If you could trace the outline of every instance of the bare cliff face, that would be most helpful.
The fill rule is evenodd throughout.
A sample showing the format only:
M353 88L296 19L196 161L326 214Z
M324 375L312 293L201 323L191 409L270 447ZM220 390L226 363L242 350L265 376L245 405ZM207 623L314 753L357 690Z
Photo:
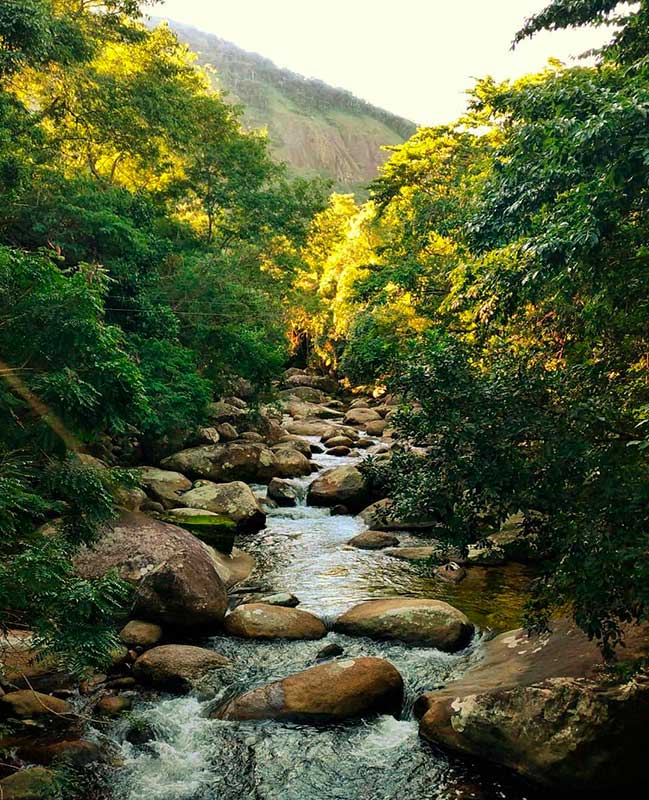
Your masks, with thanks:
M318 175L332 179L337 190L348 191L360 190L376 176L378 167L388 156L381 146L399 144L411 136L417 128L414 124L357 98L345 90L331 87L320 81L306 78L278 67L258 54L248 52L215 36L170 20L170 26L182 41L198 54L198 62L215 68L214 81L217 88L227 91L231 99L244 107L244 122L250 128L267 128L274 154L297 174L308 176Z

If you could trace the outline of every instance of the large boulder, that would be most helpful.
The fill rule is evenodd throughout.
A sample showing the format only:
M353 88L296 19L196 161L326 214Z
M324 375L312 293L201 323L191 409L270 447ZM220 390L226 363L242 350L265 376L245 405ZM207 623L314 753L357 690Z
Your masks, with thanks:
M296 449L285 447L274 449L276 466L275 476L282 478L291 478L304 476L310 474L311 470L309 461L305 455Z
M306 670L246 693L234 699L216 713L219 718L230 720L276 719L315 724L331 722L378 713L398 715L403 699L403 682L399 673L389 661L376 658L357 658L329 662Z
M182 504L189 508L205 510L223 516L232 521L241 529L248 530L258 530L264 527L266 518L264 513L260 509L255 496L249 486L240 480L226 483L215 483L205 480L196 481L194 488L182 496Z
M162 637L162 629L158 624L137 620L130 620L122 629L118 635L122 643L129 648L133 648L137 647L148 648L152 647L157 644Z
M344 423L350 425L359 426L363 426L372 421L381 420L381 416L374 410L370 408L365 408L357 407L349 410L344 418Z
M277 474L275 454L262 443L244 441L185 449L166 458L160 463L165 469L176 470L196 478L203 478L219 483L239 481L266 483Z
M319 389L306 386L298 386L280 391L280 395L285 401L289 401L295 399L317 404L322 404L330 400L326 393Z
M72 709L67 701L28 689L10 692L0 696L0 714L21 719L30 719L36 717L48 717L56 718L70 713Z
M275 444L271 448L275 453L280 449L285 449L287 448L299 451L303 455L307 458L310 458L311 454L311 444L301 437L292 434L288 434L284 436Z
M307 498L308 505L331 507L340 504L344 505L352 511L361 509L368 502L369 496L369 491L366 480L356 467L349 465L345 465L325 471L314 480L309 487Z
M291 388L303 386L318 389L330 395L336 393L339 387L337 381L330 377L307 374L294 374L286 379L286 386Z
M81 550L75 560L75 566L79 576L90 579L98 578L113 570L135 587L134 614L140 618L187 630L213 630L220 624L227 608L227 597L225 588L203 543L182 528L155 520L144 514L124 512L113 525L107 527L103 535L93 546Z
M232 518L200 508L184 507L171 510L160 517L165 521L183 528L198 538L203 542L225 553L231 553L237 531L237 524Z
M0 799L5 800L42 800L59 796L59 784L53 771L40 767L30 767L19 771L7 777L0 780Z
M292 422L286 425L286 431L290 434L302 436L319 436L324 438L328 438L334 435L337 429L323 420L301 420Z
M283 404L287 414L297 420L313 418L322 419L335 419L344 417L344 412L327 406L295 399L290 399Z
M298 495L294 486L287 480L277 478L273 478L268 485L267 496L281 506L296 506Z
M619 684L608 679L600 651L570 620L555 621L552 634L529 636L522 630L509 631L483 645L481 661L469 669L460 679L417 700L416 711L421 718L420 732L427 739L455 751L495 762L553 789L595 795L618 796L623 789L632 790L649 785L649 763L646 757L647 729L649 725L649 682L645 675ZM620 651L621 660L629 660L647 654L649 640L646 630L630 629L626 636L626 648Z
M392 500L385 498L366 507L360 515L361 519L370 529L388 531L395 530L423 530L435 528L438 523L432 519L416 518L418 519L404 518L400 517L394 512Z
M165 508L169 509L180 505L180 495L192 488L192 482L180 472L147 466L138 468L138 473L140 482L149 496L162 504Z
M349 545L360 549L375 550L399 546L399 539L392 534L385 532L368 530L361 533L351 539L348 543Z
M245 402L242 409L238 403L237 405L222 401L211 403L206 408L207 415L211 421L217 424L222 423L234 424L238 421L247 416L247 412Z
M327 630L323 622L313 614L298 609L262 603L252 603L239 606L225 618L224 627L227 633L234 636L251 639L320 639L326 635Z
M166 691L183 692L189 689L213 670L230 666L230 662L217 652L204 648L186 645L163 645L147 651L137 659L133 667L133 676L142 683Z
M461 611L442 601L416 598L399 598L396 599L367 601L354 606L335 620L333 629L338 632L354 636L365 636L376 639L394 639L435 648L447 652L455 652L465 647L470 642L475 628Z

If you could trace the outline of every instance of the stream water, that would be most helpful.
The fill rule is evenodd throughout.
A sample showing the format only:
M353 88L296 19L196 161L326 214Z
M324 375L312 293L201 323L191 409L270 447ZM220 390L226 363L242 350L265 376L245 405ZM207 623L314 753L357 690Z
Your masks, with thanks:
M411 706L418 695L460 675L479 654L481 639L491 631L515 626L519 621L527 576L520 570L470 570L470 577L456 587L433 579L425 568L375 552L346 547L346 542L364 527L355 517L330 515L328 510L300 505L294 508L276 508L269 513L266 528L257 535L244 538L237 544L255 556L258 567L248 583L258 582L274 591L292 591L301 601L300 608L312 611L327 621L359 601L380 597L412 596L444 599L463 610L480 630L466 651L452 656L433 649L347 637L332 633L323 641L261 642L215 637L207 644L233 661L233 669L219 670L193 694L182 697L163 696L137 704L129 722L119 722L113 734L121 751L122 765L114 789L115 800L436 800L459 798L522 800L532 795L509 777L481 772L478 768L452 760L419 738ZM387 658L401 671L406 687L406 699L400 720L388 716L323 727L271 722L240 723L209 719L208 712L226 698L314 665L318 651L333 641L341 645L348 656L371 655ZM134 717L153 734L148 742L135 746L124 739ZM324 468L357 461L360 455L341 459L319 454L314 460ZM312 476L294 481L303 498ZM422 544L412 535L401 536L402 544ZM254 487L261 496L264 487Z

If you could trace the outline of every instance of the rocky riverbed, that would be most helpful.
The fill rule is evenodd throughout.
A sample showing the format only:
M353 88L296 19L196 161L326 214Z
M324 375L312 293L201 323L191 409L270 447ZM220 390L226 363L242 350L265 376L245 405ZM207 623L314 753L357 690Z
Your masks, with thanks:
M358 466L367 455L388 459L395 442L389 423L395 406L369 398L341 399L332 379L291 370L286 374L280 409L265 408L253 423L242 398L224 398L210 407L213 426L196 432L185 447L139 468L142 488L125 494L123 514L96 545L78 556L78 572L92 578L115 568L136 587L132 618L121 632L123 647L108 674L90 676L80 685L48 664L32 663L28 633L15 632L7 650L1 712L17 729L2 743L22 770L0 782L5 798L40 798L53 781L52 766L66 762L87 773L89 797L109 796L117 800L206 800L213 797L312 800L326 796L342 798L525 798L534 796L536 784L582 789L605 783L610 765L625 759L624 723L647 715L647 688L640 682L606 689L598 651L566 622L551 636L530 642L521 631L492 636L518 626L530 576L530 568L507 561L511 536L501 536L487 552L473 552L468 563L435 570L430 561L432 545L426 522L391 518L388 501L373 494ZM634 654L642 650L645 637L632 637ZM512 773L519 772L534 783L521 783ZM491 760L502 772L483 766ZM555 709L549 722L545 704Z

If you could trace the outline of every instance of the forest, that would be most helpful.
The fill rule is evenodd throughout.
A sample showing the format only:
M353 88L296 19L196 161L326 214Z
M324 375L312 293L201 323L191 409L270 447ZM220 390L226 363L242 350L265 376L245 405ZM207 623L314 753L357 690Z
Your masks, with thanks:
M207 426L216 400L245 396L251 420L266 419L280 404L289 368L309 371L319 389L333 381L342 398L399 398L390 417L395 442L388 457L370 455L359 468L373 499L389 497L393 514L404 520L430 520L429 533L459 560L517 514L525 563L535 564L521 623L531 632L549 631L558 615L568 616L611 664L626 644L625 632L649 618L649 2L629 5L612 0L555 0L512 32L513 47L543 31L611 24L611 41L588 61L569 66L554 60L541 72L501 83L484 76L470 90L467 114L445 125L420 128L405 144L393 147L365 202L332 191L326 180L297 178L272 158L265 132L244 129L240 109L212 88L210 78L166 25L145 26L146 5L132 0L1 0L0 19L0 630L30 629L39 652L80 676L106 670L133 602L134 586L114 569L90 578L75 568L77 556L95 544L118 514L124 497L141 486L138 469L194 444L193 433Z

